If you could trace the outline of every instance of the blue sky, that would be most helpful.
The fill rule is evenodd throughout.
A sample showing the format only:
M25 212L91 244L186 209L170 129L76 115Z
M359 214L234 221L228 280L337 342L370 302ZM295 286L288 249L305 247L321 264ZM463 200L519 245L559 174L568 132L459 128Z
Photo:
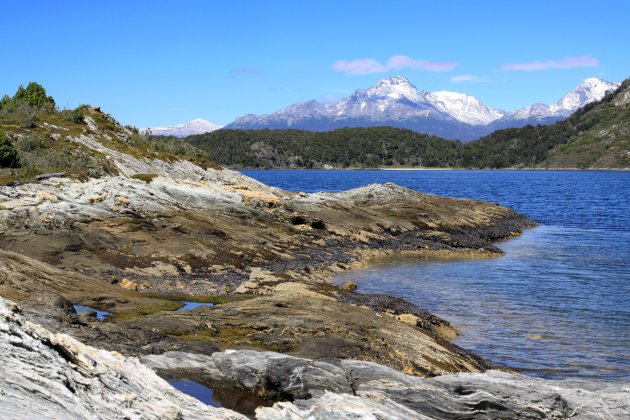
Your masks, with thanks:
M472 94L494 108L511 109L537 102L552 103L590 75L617 82L630 76L630 1L384 1L185 1L3 1L0 85L0 94L13 94L19 84L38 80L61 105L73 107L81 103L99 105L122 122L142 127L179 123L200 117L223 125L246 113L268 113L295 102L316 98L327 100L348 95L355 89L369 87L383 77L402 74L423 90L450 90Z

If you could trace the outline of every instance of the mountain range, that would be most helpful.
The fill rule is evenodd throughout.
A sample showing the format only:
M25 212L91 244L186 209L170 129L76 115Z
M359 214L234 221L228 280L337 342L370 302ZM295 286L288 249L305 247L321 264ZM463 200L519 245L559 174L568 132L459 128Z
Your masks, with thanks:
M192 135L201 134L214 131L223 127L215 124L203 119L194 119L194 120L181 124L171 126L157 127L153 127L141 130L144 131L150 130L152 135L159 136L163 136L186 137Z
M549 125L533 125L498 130L477 140L465 143L448 140L402 128L387 126L342 128L325 131L314 131L290 129L262 130L223 130L185 138L184 142L205 151L209 160L235 168L273 168L277 169L409 167L456 168L513 168L630 169L630 79L626 79L615 91L606 93L601 99L582 106L566 118ZM568 95L551 108L551 112L559 113L587 99L578 92ZM154 141L174 140L154 138ZM487 111L488 118L495 118Z
M344 127L390 126L410 129L418 132L436 135L443 138L470 141L491 133L498 129L520 127L530 124L535 125L539 124L546 125L565 118L582 106L601 99L607 91L616 89L620 84L593 77L587 79L553 105L536 103L524 108L508 111L490 108L475 97L461 93L445 91L429 92L417 89L408 79L398 76L381 80L373 87L356 91L350 96L330 105L314 100L294 104L273 113L261 115L248 114L227 125L226 129L300 129L316 131L326 131Z

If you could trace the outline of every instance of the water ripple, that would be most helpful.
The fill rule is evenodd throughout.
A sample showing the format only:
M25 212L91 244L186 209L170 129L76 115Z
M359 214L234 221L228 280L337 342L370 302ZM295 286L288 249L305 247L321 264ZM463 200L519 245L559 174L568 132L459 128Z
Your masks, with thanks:
M343 273L336 281L355 281L362 292L387 293L403 297L447 319L463 331L457 344L482 354L497 364L517 368L528 374L552 378L593 378L603 380L630 380L630 173L611 172L497 171L243 171L248 175L281 188L306 192L343 190L377 182L392 182L428 193L498 202L529 216L542 224L519 237L498 244L506 253L505 257L477 260L431 260L415 257L392 257L375 261L369 268Z

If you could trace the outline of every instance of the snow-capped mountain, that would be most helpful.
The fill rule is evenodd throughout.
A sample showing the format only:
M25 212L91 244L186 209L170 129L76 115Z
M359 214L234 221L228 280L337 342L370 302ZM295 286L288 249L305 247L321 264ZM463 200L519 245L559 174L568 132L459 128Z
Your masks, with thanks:
M616 89L620 86L620 83L611 83L598 78L592 77L585 80L573 90L565 95L557 102L549 106L544 104L538 103L506 113L503 118L505 121L517 121L526 120L530 123L550 120L555 121L565 118L575 111L579 108L589 103L602 99L606 92Z
M313 100L292 105L271 114L259 115L248 114L237 119L225 128L259 129L264 128L289 128L313 130L329 130L342 127L389 125L406 128L451 139L470 140L483 136L499 128L516 127L532 124L547 124L564 118L585 104L602 98L606 92L617 88L620 83L610 83L598 78L589 78L553 105L535 104L528 107L508 112L488 107L476 98L462 93L444 91L430 92L419 90L406 78L399 76L381 80L373 88L356 90L352 95L333 104L324 104Z
M462 122L473 125L483 125L488 124L502 117L503 113L498 110L489 108L476 98L465 94L445 91L431 92L428 97L431 102L440 111L445 113Z
M151 131L152 135L161 136L166 136L185 137L190 135L201 134L214 131L223 127L202 119L194 119L194 120L181 124L171 126L159 127L151 127L147 129Z
M564 96L555 104L550 107L553 112L566 111L564 112L572 113L577 109L591 102L599 100L604 96L606 92L616 89L620 86L620 83L610 83L598 78L593 77L585 80L575 89Z

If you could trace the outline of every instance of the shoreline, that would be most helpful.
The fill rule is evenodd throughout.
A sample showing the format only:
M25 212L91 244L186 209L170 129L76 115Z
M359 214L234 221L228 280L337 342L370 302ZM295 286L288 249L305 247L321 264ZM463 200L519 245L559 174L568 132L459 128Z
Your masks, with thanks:
M414 167L404 167L394 168L390 167L358 168L253 168L229 167L228 168L235 171L325 171L438 171L459 171L464 172L468 171L472 172L479 171L509 171L516 172L520 171L535 172L590 172L630 172L630 168L588 168L584 169L580 168L450 168Z
M40 262L55 248L56 258L42 263L13 255L11 268L30 279L17 285L3 284L0 290L6 297L29 303L26 311L37 320L86 340L94 340L94 330L100 333L95 345L127 354L162 352L171 347L203 353L232 348L259 348L314 358L358 358L381 363L421 377L459 371L478 371L489 367L484 360L450 343L456 329L442 319L406 301L389 296L371 297L344 290L329 281L338 272L366 265L369 257L398 253L491 257L501 253L490 241L509 237L535 223L528 218L496 204L426 195L391 184L373 185L335 194L303 194L275 191L235 172L226 170L213 172L229 180L224 188L162 178L149 183L119 176L81 183L67 179L0 189L0 193L14 195L12 200L1 203L9 210L4 212L4 249L16 249ZM57 293L77 304L114 314L106 322L92 321L89 329L76 326L68 315L51 316L56 311L33 300L37 290ZM161 191L174 191L179 201L183 190L196 200L215 190L196 210L178 211ZM209 310L172 312L182 305L171 297L187 295L219 303ZM129 193L123 198L94 199L94 188L109 190L122 186ZM73 196L84 197L69 212L59 213L57 208L68 208L61 190L80 189ZM58 227L40 224L51 214L63 216L62 226L77 226L61 235ZM48 197L44 205L26 201L26 196ZM226 194L237 199L217 206L216 199ZM97 241L104 245L100 250L83 244ZM31 235L23 236L25 220ZM85 223L95 212L100 218ZM148 343L139 349L137 341ZM371 322L379 328L371 332Z

